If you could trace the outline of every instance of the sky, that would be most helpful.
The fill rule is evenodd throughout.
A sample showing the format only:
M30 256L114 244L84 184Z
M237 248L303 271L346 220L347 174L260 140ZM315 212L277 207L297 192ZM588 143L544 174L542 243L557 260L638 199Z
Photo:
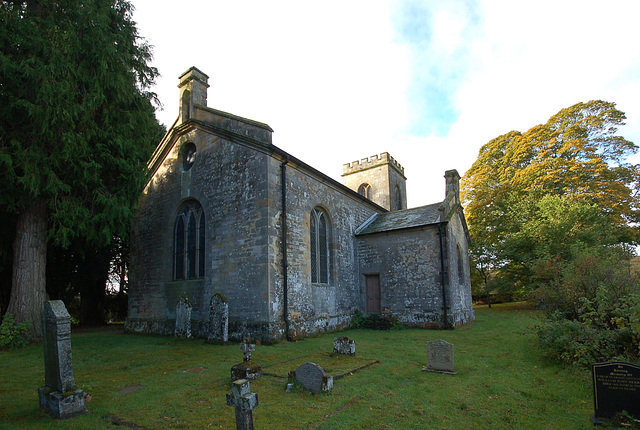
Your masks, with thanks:
M462 176L477 158L479 149L491 140L514 129L523 132L546 121L557 112L576 103L599 99L612 102L627 115L626 125L618 133L640 146L640 24L640 0L540 0L536 1L464 0L326 0L322 1L238 0L132 0L139 32L154 48L153 64L161 74L153 88L163 106L156 117L168 127L178 117L178 77L193 65L209 76L208 106L270 125L274 131L273 144L342 183L343 164L388 151L405 169L409 208L441 201L445 196L444 171L456 168ZM629 161L640 162L640 155Z

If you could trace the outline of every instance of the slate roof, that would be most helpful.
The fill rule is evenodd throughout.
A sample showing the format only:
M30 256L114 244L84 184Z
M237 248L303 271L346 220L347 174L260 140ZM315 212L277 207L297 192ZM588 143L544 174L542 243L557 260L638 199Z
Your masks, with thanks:
M391 231L400 230L440 223L440 213L438 209L444 203L436 203L430 205L404 210L378 214L372 221L356 234L358 236Z

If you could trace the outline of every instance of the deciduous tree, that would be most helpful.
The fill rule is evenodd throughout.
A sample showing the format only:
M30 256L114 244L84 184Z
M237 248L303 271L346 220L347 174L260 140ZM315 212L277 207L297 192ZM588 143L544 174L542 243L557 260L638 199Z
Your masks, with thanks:
M560 256L567 251L568 241L603 240L607 243L636 243L639 237L637 229L632 226L638 221L638 189L639 167L628 163L627 158L639 150L635 144L617 135L618 127L624 124L625 116L612 102L590 101L564 109L549 119L546 124L536 126L524 133L513 131L492 140L481 148L478 158L462 180L462 194L472 241L472 250L490 257L490 264L502 275L509 274L512 281L521 287L529 281L532 264L540 255L541 250L546 249L548 256ZM611 235L598 237L584 233L594 233L587 224L594 221L594 211L599 225L606 225ZM561 200L545 200L546 196L562 196ZM566 227L578 230L565 231ZM559 211L568 216L559 216Z

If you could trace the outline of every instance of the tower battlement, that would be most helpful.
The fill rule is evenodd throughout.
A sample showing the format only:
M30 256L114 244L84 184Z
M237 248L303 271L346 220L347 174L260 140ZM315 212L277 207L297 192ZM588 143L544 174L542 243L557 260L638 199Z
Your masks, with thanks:
M382 165L387 164L392 166L404 176L404 169L387 151L382 153L348 163L343 165L343 176Z

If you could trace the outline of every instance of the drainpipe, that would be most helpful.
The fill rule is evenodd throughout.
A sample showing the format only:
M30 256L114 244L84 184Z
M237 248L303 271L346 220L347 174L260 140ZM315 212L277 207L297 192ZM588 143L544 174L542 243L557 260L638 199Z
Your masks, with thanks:
M290 339L288 310L288 272L287 249L287 228L286 195L286 166L289 162L289 158L287 156L281 164L281 194L282 208L281 212L282 218L282 259L283 281L283 316L285 328L285 337L288 341Z
M442 290L443 310L443 328L449 328L447 311L448 307L447 299L448 275L448 271L446 263L445 265L446 249L446 222L440 222L438 225L438 233L440 245L440 253L441 271L440 273Z

